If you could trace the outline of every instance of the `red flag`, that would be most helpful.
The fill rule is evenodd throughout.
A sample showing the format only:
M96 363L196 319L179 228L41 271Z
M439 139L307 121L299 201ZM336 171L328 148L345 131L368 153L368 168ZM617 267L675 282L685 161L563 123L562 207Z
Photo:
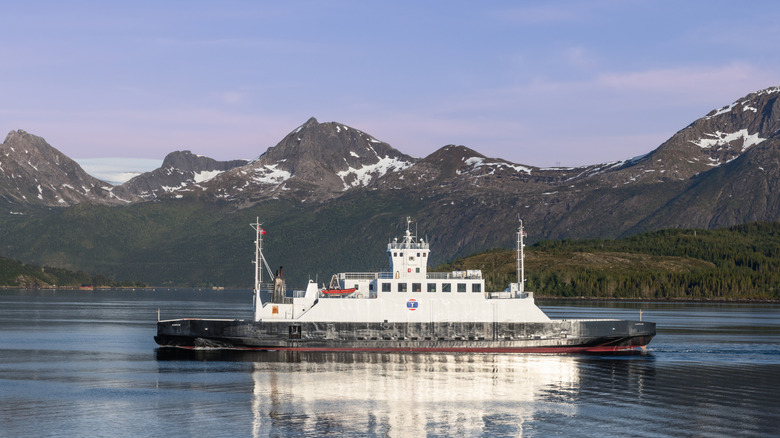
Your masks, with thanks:
M265 230L261 228L258 227L258 234L266 235L267 234Z

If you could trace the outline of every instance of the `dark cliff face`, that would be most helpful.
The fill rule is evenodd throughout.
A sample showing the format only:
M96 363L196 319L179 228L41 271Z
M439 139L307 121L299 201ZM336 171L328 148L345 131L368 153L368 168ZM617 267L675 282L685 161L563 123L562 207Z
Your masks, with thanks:
M99 203L113 205L137 201L137 198L89 175L75 162L47 143L44 139L21 130L10 132L0 147L0 197L11 203L63 207L69 206L85 202Z
M745 152L726 164L700 174L693 178L685 189L674 195L671 200L639 223L636 232L670 227L703 228L716 228L757 221L780 221L780 139L780 134L775 134L759 144L752 146Z

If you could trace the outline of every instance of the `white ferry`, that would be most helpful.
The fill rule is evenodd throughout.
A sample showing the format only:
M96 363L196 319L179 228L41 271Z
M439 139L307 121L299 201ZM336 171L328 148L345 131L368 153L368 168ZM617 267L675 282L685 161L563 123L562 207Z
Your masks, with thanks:
M264 231L259 221L251 225L256 235L254 301L254 320L232 319L181 319L158 321L155 340L160 347L241 349L297 351L464 352L538 353L615 352L644 349L655 334L655 322L606 319L551 320L535 303L533 293L524 290L524 233L521 221L517 234L517 281L503 291L487 291L481 270L427 272L430 244L412 234L409 218L403 240L395 239L386 246L390 270L379 272L348 272L335 274L327 287L320 287L311 280L304 291L294 291L288 296L282 275L273 275L262 251ZM272 283L263 283L263 269L269 273Z

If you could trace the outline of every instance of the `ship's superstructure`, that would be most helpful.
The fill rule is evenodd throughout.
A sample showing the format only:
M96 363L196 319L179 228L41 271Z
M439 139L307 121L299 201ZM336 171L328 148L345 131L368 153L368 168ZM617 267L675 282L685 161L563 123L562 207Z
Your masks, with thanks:
M256 288L255 321L274 320L361 322L506 322L518 320L529 322L544 322L550 319L534 304L533 293L522 291L522 279L503 292L487 292L481 270L442 272L428 272L429 244L413 235L410 227L411 221L407 217L407 227L402 240L395 239L386 246L390 270L381 272L345 272L334 275L329 288L319 288L311 281L305 291L295 291L290 299L273 293L270 302L262 302L260 289ZM256 263L259 279L264 266L269 271L259 248L257 249ZM262 246L262 231L258 231L258 248Z
M533 293L525 291L523 253L525 233L521 221L517 233L517 281L503 291L487 291L481 270L428 272L429 243L412 233L411 220L407 217L405 234L401 240L395 239L387 244L388 270L379 272L347 272L335 274L328 285L321 288L311 280L305 290L287 293L281 270L273 274L262 252L264 230L258 221L252 225L257 237L255 252L254 321L232 320L175 320L158 322L157 342L161 346L309 350L416 351L613 351L644 347L655 334L655 323L612 320L551 320L535 305ZM264 269L272 281L263 283Z

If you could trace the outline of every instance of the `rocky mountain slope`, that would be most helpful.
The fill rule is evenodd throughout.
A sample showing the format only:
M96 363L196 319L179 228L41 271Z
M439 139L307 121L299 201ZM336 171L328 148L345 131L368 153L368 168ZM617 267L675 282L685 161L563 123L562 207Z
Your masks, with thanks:
M175 151L166 156L160 168L137 176L121 185L124 189L144 199L155 199L165 194L175 192L194 189L197 185L205 182L228 170L248 164L246 160L219 161L207 157L195 155L188 151Z
M417 160L401 152L363 132L336 122L320 123L313 117L290 133L275 146L270 148L256 160L244 166L235 168L203 184L203 193L214 198L248 204L264 199L283 198L305 202L310 201L318 203L337 197L352 189L361 189L379 180L385 175L411 166Z
M12 205L38 205L60 207L65 207L85 202L118 205L139 201L137 197L121 188L116 188L87 174L78 164L47 143L44 139L21 130L16 130L9 133L0 147L0 199Z

